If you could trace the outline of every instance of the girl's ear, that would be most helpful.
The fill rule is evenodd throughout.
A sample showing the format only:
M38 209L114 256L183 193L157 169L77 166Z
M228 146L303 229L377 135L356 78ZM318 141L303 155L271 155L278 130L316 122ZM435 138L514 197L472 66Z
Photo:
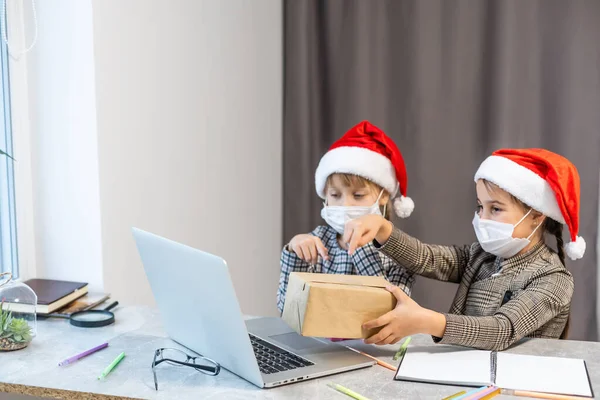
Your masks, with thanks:
M534 209L531 213L532 221L534 226L541 225L544 221L546 217L545 215L535 210Z

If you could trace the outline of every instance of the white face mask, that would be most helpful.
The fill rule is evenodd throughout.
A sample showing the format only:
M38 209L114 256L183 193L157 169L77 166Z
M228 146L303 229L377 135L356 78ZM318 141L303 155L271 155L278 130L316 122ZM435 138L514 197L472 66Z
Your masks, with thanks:
M532 211L530 208L529 212L514 225L507 223L503 223L486 219L481 219L476 212L472 223L479 242L484 251L495 255L502 258L509 258L515 255L530 244L530 239L541 225L538 225L527 238L513 238L512 236L515 227L519 225Z
M373 214L382 215L379 204L383 191L382 190L374 204L370 206L328 206L325 202L321 212L321 216L328 224L330 226L340 234L344 234L345 225L347 221L367 215ZM384 207L384 214L385 212L385 205Z

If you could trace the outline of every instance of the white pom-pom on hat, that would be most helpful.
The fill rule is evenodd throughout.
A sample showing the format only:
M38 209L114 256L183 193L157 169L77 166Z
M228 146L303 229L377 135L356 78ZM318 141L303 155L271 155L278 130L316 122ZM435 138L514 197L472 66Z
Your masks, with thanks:
M413 200L409 197L403 196L402 195L397 198L393 202L395 213L401 218L405 218L409 217L412 213L415 207Z
M568 257L572 260L576 260L582 258L585 252L586 248L586 242L581 236L577 236L575 241L568 243L565 247L565 251Z

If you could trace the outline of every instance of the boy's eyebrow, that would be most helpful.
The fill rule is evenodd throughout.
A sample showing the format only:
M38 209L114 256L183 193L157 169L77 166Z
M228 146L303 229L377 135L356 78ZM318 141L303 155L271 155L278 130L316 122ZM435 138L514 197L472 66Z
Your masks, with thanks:
M487 200L482 203L491 204L506 205L506 204L498 200L497 200L491 199L493 200ZM478 198L477 201L481 203L481 202Z

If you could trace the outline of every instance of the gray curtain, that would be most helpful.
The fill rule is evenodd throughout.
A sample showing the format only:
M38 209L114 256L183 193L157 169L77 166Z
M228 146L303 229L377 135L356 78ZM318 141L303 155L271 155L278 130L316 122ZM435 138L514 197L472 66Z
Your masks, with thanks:
M566 264L576 278L571 338L596 340L596 297L600 130L600 0L514 0L492 1L468 0L286 0L285 4L284 185L284 242L299 232L308 232L321 222L319 215L321 204L314 190L314 172L320 158L332 142L361 119L369 119L395 139L404 155L409 176L408 193L416 203L416 210L408 220L396 221L400 228L426 242L444 244L461 244L475 241L471 224L475 203L473 176L480 162L495 149L503 147L544 147L564 155L578 167L582 182L581 235L587 240L588 248L584 259ZM446 312L456 289L454 285L419 278L413 295L422 305Z

